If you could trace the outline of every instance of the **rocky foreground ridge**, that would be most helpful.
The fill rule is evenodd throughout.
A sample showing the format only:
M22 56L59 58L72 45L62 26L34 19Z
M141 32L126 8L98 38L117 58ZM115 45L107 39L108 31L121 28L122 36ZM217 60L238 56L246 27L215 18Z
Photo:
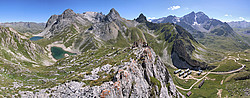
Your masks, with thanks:
M112 63L104 64L106 65L96 67L92 66L90 72L78 71L72 71L78 78L51 88L42 89L38 89L35 93L27 91L20 91L19 94L23 97L106 97L111 98L120 97L118 98L125 97L125 98L132 97L145 97L143 98L154 97L168 98L177 97L185 97L180 93L178 92L166 67L162 62L159 56L156 55L152 48L148 47L143 47L140 45L132 49L131 48L117 49L111 48L117 51L115 51L110 53L99 59L95 60L95 59L87 63L87 65L97 64L99 62L103 62L102 60L110 59L114 59ZM68 60L76 66L80 67L85 65L86 63L80 62L77 65L76 61L83 58L77 57L71 57L73 58L64 59L58 63L63 66L62 62ZM124 58L123 60L116 62L115 59L120 57ZM90 53L95 56L95 51ZM64 68L60 69L64 71Z

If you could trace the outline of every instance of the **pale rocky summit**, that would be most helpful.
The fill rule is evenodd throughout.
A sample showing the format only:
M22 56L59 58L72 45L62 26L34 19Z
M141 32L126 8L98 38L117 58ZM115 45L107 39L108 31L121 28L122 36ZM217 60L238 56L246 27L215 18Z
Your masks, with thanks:
M107 16L106 14L105 20L111 22L117 20L121 20L121 18L118 12L113 8L112 8L108 14Z

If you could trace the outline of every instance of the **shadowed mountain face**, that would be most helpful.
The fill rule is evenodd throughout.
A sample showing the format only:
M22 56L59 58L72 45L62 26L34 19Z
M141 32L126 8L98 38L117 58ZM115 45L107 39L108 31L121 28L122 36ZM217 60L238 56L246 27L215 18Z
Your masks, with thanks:
M226 23L219 20L214 19L210 19L207 15L202 12L196 12L198 13L192 12L182 17L178 17L170 15L171 16L161 18L159 19L152 20L152 22L157 23L174 23L184 28L194 36L194 38L207 47L218 50L224 50L235 51L239 50L246 49L250 46L246 44L241 37L238 36L230 26ZM235 46L236 44L236 48Z
M171 51L170 53L173 65L178 68L188 68L196 70L201 69L205 69L207 68L207 64L204 62L200 62L196 60L191 59L191 57L195 48L199 43L194 39L190 33L189 33L184 29L180 26L172 24L159 24L148 22L147 23L146 18L144 15L140 14L140 15L136 20L141 23L145 23L150 30L155 30L156 32L159 30L160 30L160 34L156 36L163 36L162 39L163 40L169 44L171 44L172 45L167 47L172 47L167 51ZM158 48L160 47L156 47L154 48ZM164 48L163 50L160 51L164 51ZM167 48L166 46L165 48Z

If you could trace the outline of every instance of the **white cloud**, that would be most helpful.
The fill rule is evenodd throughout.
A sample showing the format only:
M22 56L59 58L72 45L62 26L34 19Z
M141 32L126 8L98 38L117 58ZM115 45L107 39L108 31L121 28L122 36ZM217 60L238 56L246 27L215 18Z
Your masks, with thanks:
M180 8L180 6L171 6L171 7L167 9L169 10L175 10Z
M148 17L148 20L157 19L156 17Z
M227 17L232 17L232 15L227 14L223 15Z
M153 19L158 19L155 17L147 17L147 19L150 23Z
M239 17L240 20L246 20L242 17Z

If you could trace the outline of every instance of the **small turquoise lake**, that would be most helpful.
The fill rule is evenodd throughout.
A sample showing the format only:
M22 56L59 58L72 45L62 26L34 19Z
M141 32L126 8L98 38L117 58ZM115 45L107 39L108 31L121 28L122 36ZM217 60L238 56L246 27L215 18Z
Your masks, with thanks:
M59 47L51 47L51 50L53 58L57 59L57 60L65 57L65 54L72 55L76 55L76 53L73 53L66 51Z
M31 37L30 40L32 41L36 41L44 38L40 36L33 36L35 37Z

